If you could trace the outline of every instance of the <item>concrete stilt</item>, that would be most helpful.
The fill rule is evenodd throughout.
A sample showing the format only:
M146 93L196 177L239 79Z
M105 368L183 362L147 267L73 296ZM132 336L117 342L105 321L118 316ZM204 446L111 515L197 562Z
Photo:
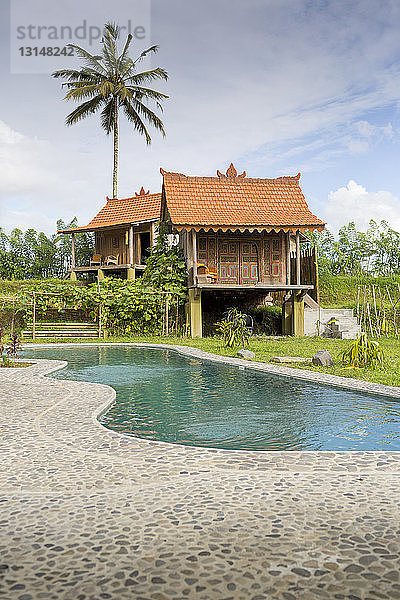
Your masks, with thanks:
M289 299L282 305L282 334L298 337L304 336L304 296L302 292L293 291Z
M293 329L292 334L296 337L300 337L304 336L304 297L303 293L299 292L292 293L293 303Z
M201 294L201 290L190 288L189 291L189 314L190 322L191 338L202 337L202 315Z
M282 335L292 335L293 305L291 296L289 299L285 301L282 307Z
M70 271L70 277L69 277L71 281L77 281L77 276L75 271Z
M133 268L128 268L127 271L127 280L135 280L135 269Z
M98 275L97 273L98 279L99 280L100 280L104 279L105 275L104 276L104 271L102 269L98 269Z

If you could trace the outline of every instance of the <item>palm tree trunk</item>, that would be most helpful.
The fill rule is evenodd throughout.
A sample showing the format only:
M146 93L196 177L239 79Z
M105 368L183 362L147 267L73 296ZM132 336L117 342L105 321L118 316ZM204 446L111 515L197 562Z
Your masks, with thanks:
M114 98L114 124L113 128L114 136L114 154L113 177L113 198L117 198L117 186L118 164L118 105L118 100L116 96Z

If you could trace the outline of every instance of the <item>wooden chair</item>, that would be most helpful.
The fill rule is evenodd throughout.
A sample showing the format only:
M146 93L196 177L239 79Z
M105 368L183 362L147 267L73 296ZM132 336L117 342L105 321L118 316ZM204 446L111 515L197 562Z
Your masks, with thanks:
M90 261L90 266L101 266L101 262L102 256L99 254L94 254L92 259Z
M117 265L119 264L119 254L115 255L108 255L105 259L105 264L108 265L112 265L110 264Z

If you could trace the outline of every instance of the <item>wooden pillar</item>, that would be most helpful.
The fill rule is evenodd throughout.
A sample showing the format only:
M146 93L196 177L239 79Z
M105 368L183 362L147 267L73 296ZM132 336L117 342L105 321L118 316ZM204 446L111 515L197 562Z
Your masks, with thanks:
M72 254L71 267L74 268L75 268L76 264L75 249L75 233L72 233L71 236L71 248Z
M186 232L186 255L187 259L188 279L188 286L190 287L194 285L194 271L193 248L193 241L192 230Z
M290 248L290 231L288 231L286 237L286 284L290 286L291 280L291 269Z
M197 271L197 235L196 231L192 228L192 237L193 257L193 274L194 284L196 287L198 282Z
M299 230L297 230L296 235L296 284L299 285L301 284L301 275L300 254L300 234Z
M202 337L202 315L201 294L201 290L190 288L189 291L189 315L191 335L191 338Z
M292 334L296 337L304 337L304 297L303 293L295 292L292 294L293 304L293 312L292 321L293 325L292 330Z
M134 264L134 247L133 240L134 234L132 225L130 225L129 230L128 236L129 252L129 264Z
M134 234L135 242L135 250L134 248L135 261L133 261L137 264L141 264L141 242L140 233L138 232Z
M152 222L150 225L150 247L153 247L156 243L158 235L157 234L157 224L156 222Z

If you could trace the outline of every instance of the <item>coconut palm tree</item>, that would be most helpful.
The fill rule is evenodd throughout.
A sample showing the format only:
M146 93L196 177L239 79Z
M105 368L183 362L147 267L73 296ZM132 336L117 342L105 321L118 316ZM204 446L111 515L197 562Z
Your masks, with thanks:
M67 89L66 100L84 101L66 117L66 124L71 125L101 110L101 125L107 134L113 133L114 145L113 178L113 198L117 198L118 146L118 116L120 109L139 133L144 136L147 144L151 143L148 124L165 135L163 123L148 104L154 105L162 111L162 101L168 96L147 86L151 82L158 79L167 80L168 76L165 70L160 67L140 72L136 66L149 54L157 52L159 46L152 46L143 52L133 61L129 56L129 49L133 36L129 34L121 54L118 55L119 27L112 23L107 23L104 30L101 55L94 55L74 44L68 44L74 48L79 58L85 63L79 70L73 69L58 70L51 76L67 80L61 85Z

